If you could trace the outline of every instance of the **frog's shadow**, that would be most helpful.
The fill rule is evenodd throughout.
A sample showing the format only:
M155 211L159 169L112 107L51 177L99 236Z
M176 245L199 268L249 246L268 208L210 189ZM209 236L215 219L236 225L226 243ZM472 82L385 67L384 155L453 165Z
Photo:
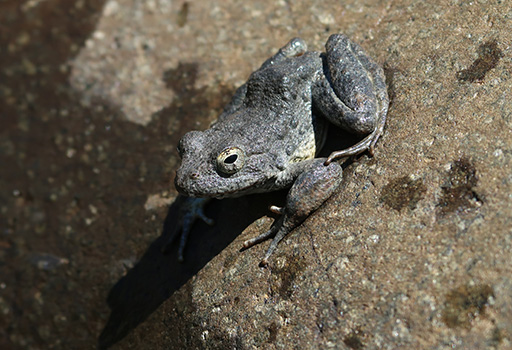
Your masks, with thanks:
M105 349L121 340L133 329L143 321L176 291L182 287L189 279L200 271L204 266L224 249L254 221L266 215L270 215L269 205L284 205L287 190L247 196L233 199L215 200L206 207L206 215L216 221L212 227L200 221L193 224L185 252L185 262L179 262L177 258L178 238L169 248L165 255L162 250L176 229L181 203L180 196L170 207L163 225L162 235L152 243L138 263L122 278L112 288L107 298L107 302L111 310L109 319L99 338L99 349ZM342 149L356 143L359 139L336 128L330 128L326 143L319 156L327 156L334 150ZM263 256L268 246L264 243L250 248L259 250ZM344 168L352 163L352 159L341 161ZM259 268L255 261L254 269Z
M214 200L206 206L206 215L215 220L215 225L209 226L199 220L193 224L185 252L185 262L179 262L177 258L178 239L173 242L166 253L162 253L162 249L175 230L178 220L179 210L181 203L180 196L170 207L164 223L162 235L151 244L138 263L123 277L112 288L107 298L107 302L111 310L110 317L99 338L99 349L105 349L121 340L133 329L142 322L177 290L183 286L189 279L200 271L203 267L226 247L246 228L257 219L265 215L270 215L268 208L269 204L283 205L286 192L281 191L272 193L247 196L240 198L220 200ZM264 249L260 248L263 256ZM254 268L258 268L256 262Z

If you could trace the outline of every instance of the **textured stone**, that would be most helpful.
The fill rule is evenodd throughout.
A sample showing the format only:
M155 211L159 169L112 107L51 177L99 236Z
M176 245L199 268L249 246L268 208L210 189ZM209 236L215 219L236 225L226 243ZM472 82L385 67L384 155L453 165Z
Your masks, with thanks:
M184 2L164 1L50 1L4 2L0 6L1 39L0 134L0 261L0 347L32 349L89 349L99 342L114 349L375 349L422 348L506 349L512 346L512 119L511 76L512 8L508 1L342 1ZM257 267L269 241L240 252L241 242L269 228L268 204L282 204L284 193L212 202L206 211L217 223L212 228L199 223L194 227L183 265L177 262L175 249L165 256L159 252L177 222L179 199L167 210L166 204L176 195L171 182L179 161L175 148L178 139L188 130L208 127L239 83L291 37L300 36L314 49L319 51L330 33L346 33L385 67L392 102L384 135L376 146L374 158L364 156L346 164L343 183L335 195L281 243L267 270ZM51 257L50 268L40 268L34 257Z

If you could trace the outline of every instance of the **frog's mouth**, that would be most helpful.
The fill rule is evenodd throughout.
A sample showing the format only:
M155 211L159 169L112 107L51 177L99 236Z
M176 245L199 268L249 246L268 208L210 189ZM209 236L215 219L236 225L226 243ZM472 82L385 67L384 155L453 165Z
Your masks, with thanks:
M192 197L201 197L221 199L226 198L232 198L254 193L268 192L272 187L273 182L262 178L255 177L255 175L238 176L235 178L221 178L217 176L201 176L197 173L183 174L179 169L175 179L175 187L181 194Z

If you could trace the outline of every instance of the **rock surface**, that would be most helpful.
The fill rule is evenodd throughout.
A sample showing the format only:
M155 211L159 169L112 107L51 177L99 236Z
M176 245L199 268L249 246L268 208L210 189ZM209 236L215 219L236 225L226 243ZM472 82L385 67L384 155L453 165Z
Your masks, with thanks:
M67 1L50 0L0 3L1 42L0 103L0 228L0 349L88 349L96 347L119 349L507 349L512 347L512 63L511 3L497 0L421 2L410 0L234 2L116 1ZM343 184L337 193L281 243L267 270L257 267L268 241L240 253L241 242L265 230L272 222L266 206L283 202L284 192L211 203L206 213L218 223L214 227L195 225L183 265L176 261L176 248L165 256L159 251L176 226L179 205L171 180L180 160L174 150L179 138L188 130L208 127L239 84L270 55L292 37L301 35L313 50L320 50L329 33L345 32L385 67L392 102L385 131L372 158L363 156L346 165Z

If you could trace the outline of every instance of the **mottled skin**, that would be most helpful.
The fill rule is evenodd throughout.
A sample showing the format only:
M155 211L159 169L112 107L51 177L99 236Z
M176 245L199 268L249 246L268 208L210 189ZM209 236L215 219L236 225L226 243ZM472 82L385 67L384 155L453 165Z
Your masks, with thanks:
M326 44L326 53L307 52L306 44L299 38L293 39L251 75L246 84L240 87L216 123L206 130L189 132L181 139L178 149L183 161L174 181L180 193L192 197L223 198L276 190L291 187L284 208L272 207L274 211L282 214L269 231L243 244L247 248L270 237L275 237L261 263L265 265L281 239L298 225L331 196L341 182L342 170L336 159L372 150L383 129L388 106L388 98L383 71L360 47L341 34L330 36ZM327 128L330 123L356 134L366 136L361 142L347 149L332 153L328 158L315 158L324 143ZM184 227L180 255L182 259L186 236L190 228L189 224ZM193 211L183 219L189 222L192 216L205 217Z

